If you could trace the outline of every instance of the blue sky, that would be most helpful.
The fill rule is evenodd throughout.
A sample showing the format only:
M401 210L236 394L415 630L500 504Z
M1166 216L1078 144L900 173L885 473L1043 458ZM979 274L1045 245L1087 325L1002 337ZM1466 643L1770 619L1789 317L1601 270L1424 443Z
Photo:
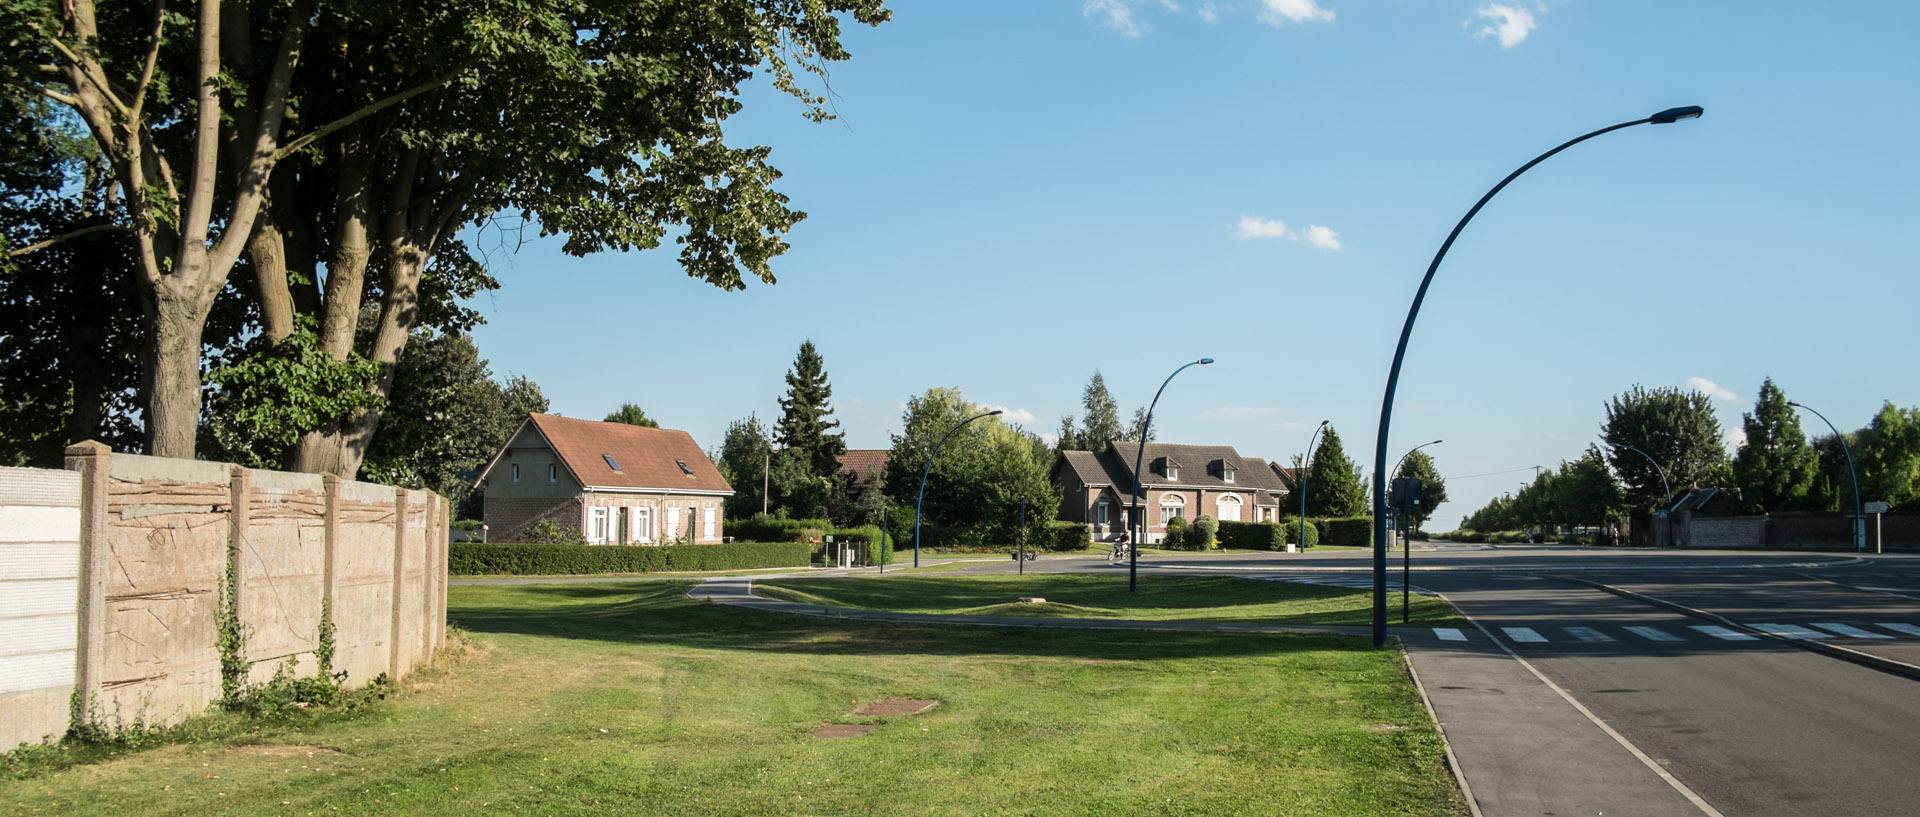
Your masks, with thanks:
M853 60L831 67L836 122L808 123L794 102L758 86L728 127L730 142L772 145L782 191L811 216L788 235L794 249L774 262L779 283L727 294L684 276L671 249L574 259L543 239L494 258L503 289L476 303L489 322L474 335L497 374L522 373L538 381L560 414L596 419L628 400L713 448L731 419L774 416L797 345L811 337L824 356L849 447L887 447L907 397L947 385L1050 434L1097 368L1128 414L1182 361L1216 357L1173 382L1155 415L1160 440L1235 446L1242 454L1284 461L1302 450L1313 425L1330 418L1354 460L1370 465L1387 367L1416 284L1446 232L1489 186L1535 155L1583 132L1683 104L1704 105L1703 119L1610 133L1547 161L1504 191L1469 226L1443 264L1414 331L1395 407L1390 457L1427 440L1453 496L1430 527L1438 529L1596 441L1606 399L1634 385L1692 387L1714 394L1724 428L1735 430L1764 376L1846 428L1863 426L1884 401L1920 405L1920 366L1914 356L1920 178L1912 84L1920 74L1920 4L1767 2L1198 0L974 0L897 3L892 23L846 32Z

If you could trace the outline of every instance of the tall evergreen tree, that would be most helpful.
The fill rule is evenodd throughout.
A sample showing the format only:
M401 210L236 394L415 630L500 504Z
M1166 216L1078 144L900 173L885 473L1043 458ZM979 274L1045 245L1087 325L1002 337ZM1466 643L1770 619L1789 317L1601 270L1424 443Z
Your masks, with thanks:
M1368 503L1366 491L1359 478L1354 463L1346 456L1339 434L1329 425L1314 454L1307 481L1307 512L1309 516L1338 517L1357 517L1368 514Z
M1648 456L1658 462L1676 495L1696 483L1712 483L1726 472L1727 457L1719 424L1709 396L1697 391L1672 388L1646 389L1636 384L1631 391L1615 396L1607 405L1602 438L1608 445L1607 460L1624 484L1630 505L1642 508L1651 507L1664 499L1661 473L1648 460ZM1644 457L1627 447L1646 453Z
M805 454L805 464L814 476L829 477L838 471L838 457L846 451L843 434L833 432L840 424L831 418L832 410L829 404L831 393L821 356L811 341L807 340L801 345L792 369L786 376L787 394L780 401L783 414L774 431L780 447L799 450Z
M1123 431L1118 414L1118 403L1108 391L1101 371L1095 370L1083 392L1083 404L1086 413L1077 439L1086 450L1098 450L1104 448L1109 441L1122 439Z
M1756 512L1809 509L1810 496L1818 471L1818 457L1801 426L1798 414L1771 379L1767 377L1760 388L1753 412L1742 414L1746 440L1734 459L1733 470L1742 501Z
M1143 405L1136 408L1133 418L1122 439L1139 443L1144 432L1145 442L1154 442L1156 435L1155 430L1147 424L1147 407Z

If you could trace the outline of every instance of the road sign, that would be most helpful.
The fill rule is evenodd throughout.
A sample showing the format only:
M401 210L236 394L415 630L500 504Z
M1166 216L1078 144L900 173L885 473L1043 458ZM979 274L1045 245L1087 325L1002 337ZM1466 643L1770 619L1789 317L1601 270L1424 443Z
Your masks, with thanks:
M1882 501L1865 502L1863 509L1864 513L1876 514L1885 513L1890 510L1890 503Z

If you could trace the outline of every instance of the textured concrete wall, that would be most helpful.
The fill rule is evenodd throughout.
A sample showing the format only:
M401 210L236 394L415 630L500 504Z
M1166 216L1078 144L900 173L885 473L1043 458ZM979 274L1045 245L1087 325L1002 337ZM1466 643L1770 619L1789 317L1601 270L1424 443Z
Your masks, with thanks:
M428 663L444 635L447 502L435 494L311 475L252 470L219 463L112 454L98 443L82 443L67 450L69 470L0 469L0 751L65 732L76 692L84 720L108 728L170 724L206 711L223 694L217 631L223 608L232 610L240 624L251 682L265 682L284 669L306 677L316 672L327 610L335 629L334 672L346 671L349 686L363 685L382 673L396 677ZM222 593L229 564L236 575L230 598Z
M75 684L78 641L80 548L80 478L72 472L0 467L0 750L59 736L68 728L69 703Z
M1763 516L1741 516L1737 517L1693 517L1688 520L1687 543L1688 547L1719 548L1749 548L1766 546L1768 519Z

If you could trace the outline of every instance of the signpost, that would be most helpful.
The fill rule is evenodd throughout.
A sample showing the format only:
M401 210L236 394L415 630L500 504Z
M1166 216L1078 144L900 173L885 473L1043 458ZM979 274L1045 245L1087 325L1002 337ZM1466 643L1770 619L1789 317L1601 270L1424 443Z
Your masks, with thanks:
M1864 513L1873 514L1875 519L1875 551L1877 555L1883 553L1882 529L1881 524L1881 515L1890 510L1890 503L1883 501L1871 501L1864 504L1863 509Z

